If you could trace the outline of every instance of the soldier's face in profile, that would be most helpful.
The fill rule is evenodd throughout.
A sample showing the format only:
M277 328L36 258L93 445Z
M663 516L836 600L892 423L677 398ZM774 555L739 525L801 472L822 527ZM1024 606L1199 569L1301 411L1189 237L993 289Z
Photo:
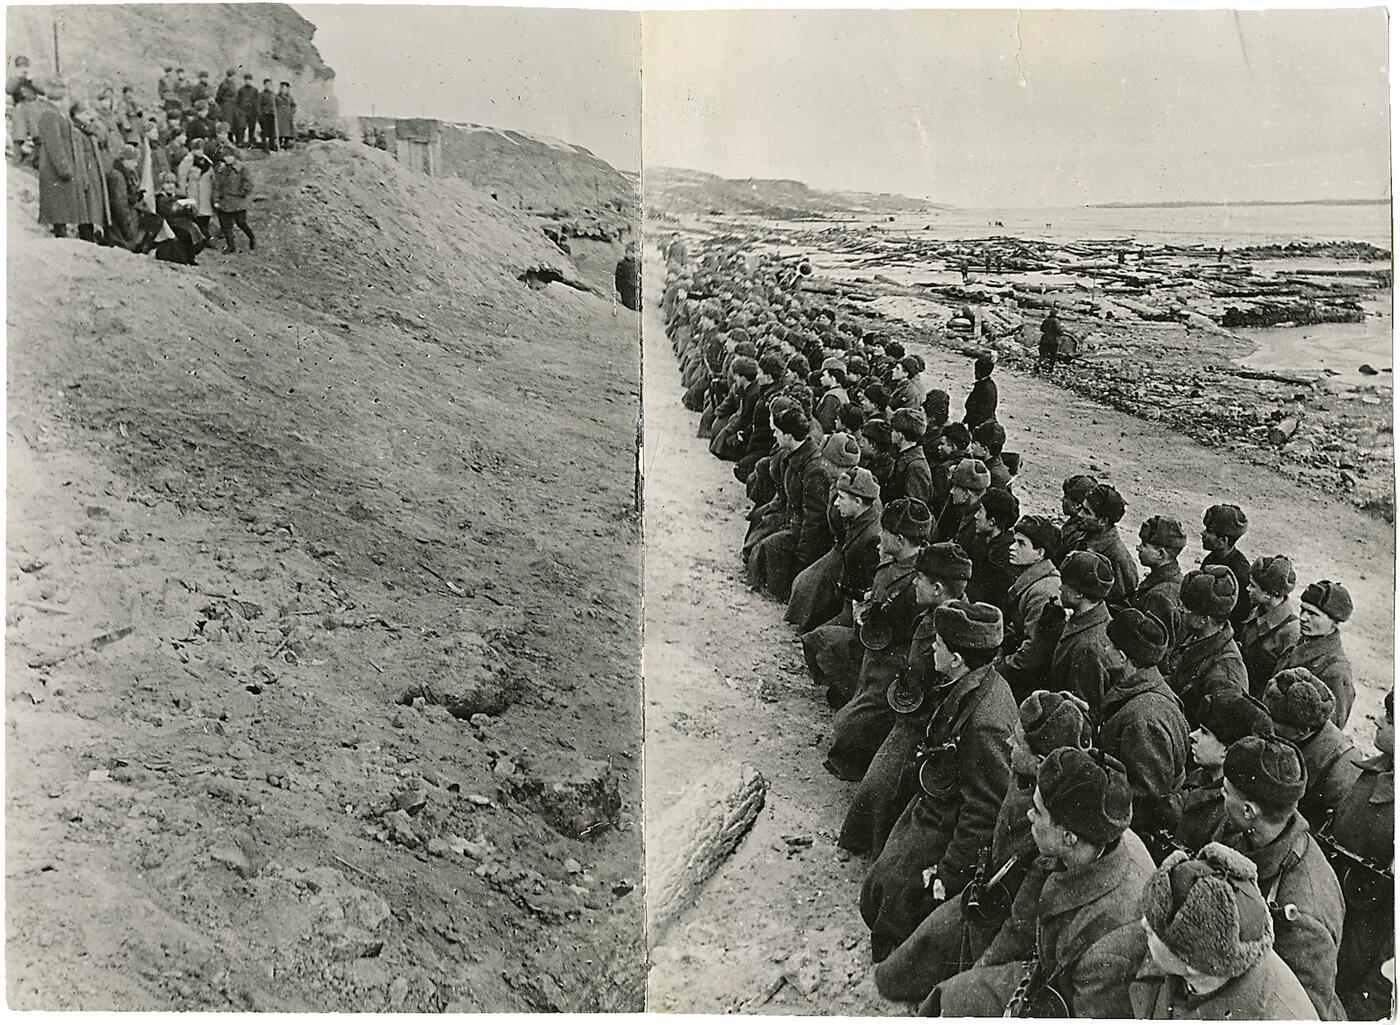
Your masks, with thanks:
M1189 735L1192 757L1196 764L1203 768L1218 768L1224 764L1225 746L1208 728L1201 726Z
M1374 741L1376 747L1383 753L1394 757L1394 736L1393 711L1389 711L1378 721Z
M1138 560L1141 565L1149 569L1162 565L1164 552L1160 547L1145 542L1140 542L1137 547Z
M1044 805L1040 789L1037 785L1033 795L1033 803L1027 813L1033 839L1040 853L1047 857L1059 857L1069 845L1065 841L1064 831L1055 825Z
M1223 807L1227 823L1235 829L1246 832L1255 825L1257 817L1253 806L1239 790L1227 778L1223 784Z
M927 609L935 606L943 595L942 584L923 573L916 573L914 577L914 592L915 602L920 608Z

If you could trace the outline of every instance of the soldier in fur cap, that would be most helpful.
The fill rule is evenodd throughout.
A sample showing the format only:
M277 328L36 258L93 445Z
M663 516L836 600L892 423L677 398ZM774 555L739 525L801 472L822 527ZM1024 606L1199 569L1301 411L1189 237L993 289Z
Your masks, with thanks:
M990 475L981 460L967 458L960 461L952 472L948 498L943 507L937 514L934 535L938 541L956 540L964 529L970 528L972 518L990 486Z
M1141 907L1147 952L1130 989L1132 1016L1139 1019L1264 1020L1292 1020L1313 1018L1315 1013L1305 990L1274 949L1274 925L1262 894L1254 865L1222 844L1209 844L1195 857L1179 851L1168 858L1143 888Z
M855 853L879 855L889 832L918 787L913 756L918 743L923 740L929 718L936 706L931 696L942 679L935 666L934 649L936 638L935 611L944 605L963 598L974 568L967 554L955 543L925 545L917 557L913 599L921 614L914 631L907 662L885 693L895 722L862 777L845 818L837 844Z
M1084 499L1099 483L1091 476L1077 473L1065 479L1062 486L1062 512L1064 519L1061 529L1062 536L1061 551L1056 557L1057 566L1070 551L1082 550L1083 546L1080 539L1085 530L1080 515Z
M980 850L988 843L1010 780L1009 739L1018 713L1008 687L990 664L1002 640L1002 615L995 607L959 600L934 610L934 667L944 680L930 697L933 710L913 768L920 787L903 810L861 889L860 914L871 931L872 952L876 962L884 960L944 898L959 893L971 880Z
M935 437L925 439L925 450L931 470L932 482L932 498L930 504L931 509L940 510L946 504L952 484L952 475L959 464L968 457L971 438L966 426L959 422L945 425Z
M1243 693L1247 691L1247 675L1228 619L1238 599L1238 584L1227 567L1214 565L1202 570L1192 571L1184 577L1181 590L1183 608L1181 633L1169 682L1183 703L1188 721L1194 725L1199 722L1197 709L1202 696L1220 689L1233 689Z
M851 601L860 599L870 587L879 564L879 523L881 511L878 486L870 472L857 466L844 469L833 484L827 516L834 540L827 554L795 577L785 619L804 633L849 611ZM841 444L841 454L848 460L855 442L849 435L838 434L829 439L824 451L837 439L845 438L849 445Z
M1131 816L1131 793L1123 766L1110 756L1069 747L1052 752L1040 766L1030 817L1032 836L1041 857L1019 888L1009 919L975 966L939 984L920 1010L949 1017L981 1017L1001 1015L1026 974L1025 961L1033 957L1039 977L1058 993L1065 1006L1065 1016L1119 1018L1131 1015L1127 988L1141 962L1146 944L1137 900L1154 867L1147 850L1127 825Z
M1116 526L1123 516L1126 506L1120 494L1111 484L1098 484L1085 495L1078 512L1079 527L1073 538L1074 550L1096 551L1108 560L1113 570L1114 581L1106 600L1112 603L1119 603L1138 589L1138 574L1135 560L1129 555Z
M1311 584L1304 590L1300 600L1299 639L1283 653L1274 669L1275 673L1294 668L1306 668L1323 682L1333 695L1332 721L1340 728L1345 726L1349 718L1355 695L1350 662L1343 648L1339 626L1350 618L1353 610L1352 600L1346 588L1338 582L1322 580Z
M800 636L806 662L815 684L825 689L828 701L834 707L839 707L849 700L855 690L864 650L858 639L859 621L875 596L898 618L905 604L913 615L913 596L910 592L917 554L927 538L929 524L926 509L922 517L904 499L881 511L879 523L878 555L880 562L868 591L858 596L851 595L852 606L848 613Z
M969 600L1004 607L1008 591L1017 574L1010 564L1009 557L1013 542L1013 528L1020 515L1019 502L1008 492L989 488L975 510L969 527L958 539L973 561L973 574L968 590Z
M1201 564L1202 570L1214 566L1225 566L1236 578L1238 594L1242 597L1248 592L1250 560L1235 547L1248 529L1248 519L1241 508L1232 504L1217 504L1208 508L1203 515L1202 545L1206 552ZM1247 602L1242 601L1230 615L1232 630L1238 631L1250 611Z
M1027 696L1046 675L1058 636L1045 634L1040 631L1041 615L1046 605L1059 600L1061 580L1053 561L1059 544L1059 530L1048 518L1040 516L1024 516L1015 525L1008 561L1016 577L1008 589L1005 605L1006 629L998 670L1019 699Z
M1302 753L1307 771L1307 787L1299 802L1299 812L1312 824L1319 827L1326 822L1359 773L1360 755L1351 739L1343 734L1331 718L1333 699L1326 685L1306 669L1296 668L1282 671L1271 680L1264 693L1263 701L1275 725L1275 732L1296 744Z
M869 470L881 488L881 495L886 494L894 473L895 455L892 432L887 421L877 418L867 419L857 433L856 438L861 450L861 466Z
M1089 748L1093 731L1087 705L1075 695L1038 690L1031 693L1020 705L1010 743L1009 761L1012 778L993 829L990 846L981 855L972 880L957 897L940 903L896 950L875 969L876 986L884 997L895 1000L918 1002L925 999L935 985L972 965L984 952L1009 915L1011 902L1030 868L1037 850L1030 833L1028 816L1040 764L1053 750L1063 747Z
M1196 851L1213 837L1223 821L1223 770L1226 751L1232 743L1246 736L1267 736L1273 733L1272 721L1262 703L1248 695L1227 689L1207 695L1199 705L1200 723L1190 735L1192 769L1188 773L1183 797L1182 810L1172 841L1153 842L1148 844L1164 857L1168 846Z
M977 426L973 431L968 453L974 458L982 461L987 468L991 479L990 488L1011 492L1012 473L1002 455L1006 438L1005 429L996 420L989 420Z
M754 549L749 561L750 583L760 582L769 596L786 603L790 596L793 577L818 560L831 546L832 538L827 516L828 499L838 468L824 458L810 435L811 421L801 409L789 408L773 417L773 428L778 449L783 453L783 486L787 519L785 528L772 534Z
M1284 652L1299 640L1299 620L1287 599L1296 584L1296 575L1290 561L1283 555L1256 558L1250 567L1247 595L1249 610L1240 628L1237 641L1247 671L1250 693L1256 697L1261 696L1269 680L1274 674Z
M1129 608L1119 611L1107 626L1107 637L1123 658L1123 666L1115 671L1104 697L1104 718L1099 735L1098 746L1124 763L1133 794L1132 828L1141 838L1152 832L1172 833L1178 821L1187 771L1189 729L1180 702L1157 668L1167 649L1167 630L1154 615Z
M892 727L895 717L885 695L892 679L906 665L915 627L920 613L914 591L917 549L909 550L909 541L926 539L931 521L927 507L917 500L897 499L885 508L882 521L882 552L891 560L877 572L869 600L857 606L856 617L860 661L853 694L841 707L832 723L832 744L824 766L840 779L859 781Z
M1121 657L1109 642L1106 631L1110 614L1104 600L1114 584L1113 570L1108 560L1096 552L1078 551L1067 556L1060 567L1061 582L1059 603L1047 604L1042 612L1039 629L1058 633L1058 640L1051 658L1048 687L1078 694L1088 703L1096 723L1102 721L1104 695L1114 670L1121 666Z
M1321 1019L1338 1020L1344 1015L1335 991L1337 957L1344 917L1342 897L1338 881L1316 841L1309 834L1309 825L1296 807L1305 790L1306 772L1302 756L1295 746L1282 738L1245 737L1230 746L1224 762L1224 821L1213 839L1243 853L1256 866L1259 883L1272 913L1277 953L1296 975Z
M1186 535L1179 521L1169 516L1158 515L1147 518L1140 526L1137 560L1148 572L1128 601L1132 607L1155 616L1168 630L1167 655L1171 653L1177 642L1181 612L1180 593L1182 573L1177 560L1186 543Z
M891 409L916 409L923 413L923 406L927 391L927 386L923 380L922 375L925 365L922 358L914 354L905 354L891 365L890 372L892 386L890 404Z
M921 408L902 408L895 410L890 422L892 436L897 452L890 482L884 493L885 502L901 497L916 499L928 505L932 499L930 467L920 443L927 425L926 417Z

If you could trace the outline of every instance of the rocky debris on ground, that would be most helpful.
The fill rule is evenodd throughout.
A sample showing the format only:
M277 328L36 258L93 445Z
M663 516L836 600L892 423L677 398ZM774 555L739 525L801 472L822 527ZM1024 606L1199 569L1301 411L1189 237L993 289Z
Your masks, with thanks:
M536 811L550 827L563 836L580 839L592 839L601 836L616 824L622 805L618 774L611 764L578 756L556 759L546 767L536 763L516 763L507 758L497 760L494 771L502 780L502 789L514 799Z
M312 933L306 938L312 943L325 945L335 958L348 959L377 956L383 948L385 927L392 916L390 906L379 894L350 882L340 870L330 867L320 867L295 873L289 877L294 887L304 892L306 901L315 916Z
M1356 321L1365 317L1364 304L1387 296L1391 278L1389 267L1317 268L1317 261L1376 263L1391 254L1363 242L1307 242L1220 250L1202 246L1144 245L1130 239L1066 243L1005 237L959 240L920 238L869 226L754 226L743 230L727 221L713 233L740 245L822 252L817 274L803 280L803 289L830 295L845 317L913 345L948 344L971 358L993 352L1006 366L1029 371L1036 362L1040 322L1053 305L1078 345L1070 367L1055 372L1060 385L1126 413L1168 425L1211 447L1223 447L1317 489L1344 495L1357 506L1393 522L1393 441L1389 374L1372 383L1339 383L1336 373L1256 371L1230 361L1246 358L1254 344L1232 333L1231 327ZM1254 269L1251 261L1301 261L1292 267Z
M512 670L509 654L495 641L473 631L467 631L456 637L444 663L444 674L432 680L423 680L408 687L399 697L399 704L412 705L418 700L446 708L453 717L470 721L475 728L482 729L489 723L489 717L499 715L527 693L527 683L522 675Z

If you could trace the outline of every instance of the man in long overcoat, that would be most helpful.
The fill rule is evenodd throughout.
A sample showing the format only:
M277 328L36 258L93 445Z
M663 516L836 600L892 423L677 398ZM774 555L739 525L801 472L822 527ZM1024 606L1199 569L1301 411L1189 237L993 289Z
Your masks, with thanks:
M1031 817L1032 836L1042 857L1019 888L1009 920L975 966L939 985L920 1010L949 1017L1001 1016L1026 972L1025 961L1031 957L1064 1002L1069 1017L1122 1018L1131 1015L1128 991L1146 948L1138 899L1155 866L1140 839L1128 828L1132 795L1122 766L1109 755L1067 747L1051 753L1040 766Z
M886 700L888 685L905 665L920 611L915 600L916 560L923 542L927 540L931 519L927 508L917 500L897 499L883 509L881 525L881 566L875 576L868 600L857 605L854 628L850 633L822 628L803 636L804 652L816 681L837 691L843 703L831 726L832 743L824 767L840 779L859 781L893 725L895 714Z
M1011 904L1037 853L1028 822L1039 766L1052 751L1065 746L1090 748L1093 730L1084 701L1070 694L1034 691L1020 705L1010 741L1009 761L1012 778L993 829L990 845L982 853L972 881L958 895L939 904L901 945L875 969L877 990L888 999L922 1003L936 984L972 966L983 954L1010 914Z
M1115 614L1107 629L1108 639L1123 658L1123 667L1115 672L1105 693L1104 716L1099 735L1099 746L1124 764L1133 794L1132 828L1141 837L1155 831L1174 832L1179 817L1189 758L1189 729L1178 697L1170 689L1157 667L1167 650L1167 630L1154 615L1126 607Z
M1305 668L1324 682L1333 695L1332 721L1340 728L1345 726L1349 718L1355 694L1350 662L1343 648L1339 626L1350 617L1353 610L1350 596L1343 584L1325 580L1309 584L1300 598L1299 640L1284 651L1274 669L1274 673L1293 668Z
M274 100L275 123L279 149L290 149L293 145L296 133L295 120L296 102L290 90L290 83L285 81L280 84L280 88Z
M1040 629L1054 629L1049 617L1060 618L1068 613L1051 658L1047 688L1075 693L1086 701L1096 724L1102 723L1104 698L1114 670L1121 666L1121 658L1108 640L1106 630L1111 617L1104 600L1114 583L1114 574L1108 560L1096 552L1072 552L1061 565L1060 605L1045 605Z
M78 164L73 125L66 111L67 97L66 85L60 79L49 83L45 96L34 101L38 107L37 134L39 154L39 223L51 225L55 237L67 237L67 224L78 224L81 236L91 241L92 230L84 200L82 175Z
M1224 821L1214 839L1243 853L1255 864L1260 886L1273 914L1276 952L1293 971L1315 1007L1319 1018L1338 1021L1345 1016L1335 990L1338 951L1343 930L1344 908L1339 881L1318 844L1309 833L1310 825L1296 809L1305 789L1306 769L1297 748L1280 738L1250 737L1235 742L1227 751L1224 766Z
M1180 591L1182 576L1178 558L1186 543L1185 531L1179 521L1170 516L1154 515L1141 523L1137 550L1138 562L1148 571L1133 593L1127 597L1127 604L1143 612L1152 614L1168 629L1167 653L1169 657L1175 645L1179 631L1181 610Z
M850 802L837 844L853 852L877 856L897 819L917 789L915 749L924 738L930 717L936 710L933 696L942 679L935 666L934 650L936 637L935 610L945 604L963 598L972 570L971 559L953 543L926 545L916 560L915 603L923 612L917 623L901 679L893 685L896 700L888 701L897 718L869 765Z
M1198 706L1204 695L1222 689L1230 689L1245 693L1248 688L1248 678L1228 618L1238 598L1237 584L1229 569L1221 565L1213 565L1205 569L1192 571L1184 576L1180 594L1183 607L1180 636L1168 682L1182 701L1188 722L1194 727L1199 721Z
M959 893L970 882L981 851L988 844L1010 781L1010 737L1018 714L1009 689L991 664L1002 639L1002 615L995 607L957 599L933 611L933 666L946 680L927 697L932 707L921 754L912 765L918 784L861 887L860 911L871 932L873 960L882 961L908 938L938 903Z

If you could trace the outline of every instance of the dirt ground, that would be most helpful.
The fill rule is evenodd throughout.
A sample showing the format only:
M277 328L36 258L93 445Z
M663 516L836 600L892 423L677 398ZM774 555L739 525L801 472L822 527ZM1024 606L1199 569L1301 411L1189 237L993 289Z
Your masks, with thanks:
M7 997L10 1008L70 1010L640 1010L642 996L639 639L640 535L635 503L636 321L606 300L556 285L536 292L517 280L525 266L559 257L533 222L456 183L417 176L364 146L319 144L257 164L257 254L203 255L194 269L44 236L34 224L34 179L9 174L6 825Z
M696 414L683 410L674 359L653 304L662 276L653 252L648 251L648 305L644 312L646 741L648 822L697 768L722 759L744 758L771 781L767 804L750 834L707 885L692 910L652 943L648 1006L661 1011L851 1014L898 1012L873 990L866 933L856 905L865 863L834 846L851 787L830 777L821 767L831 715L805 673L799 644L777 604L751 594L744 585L739 555L746 505L742 487L695 435ZM1349 504L1153 424L1113 411L1029 375L1002 370L998 375L1008 449L1023 453L1023 468L1015 486L1024 512L1058 513L1061 480L1072 472L1091 471L1119 487L1129 506L1121 528L1131 543L1143 518L1167 512L1194 530L1206 505L1233 500L1246 508L1252 526L1240 546L1249 556L1284 551L1294 560L1301 583L1322 577L1343 580L1354 595L1357 613L1343 629L1359 687L1349 732L1370 752L1374 717L1393 678L1394 540L1393 528ZM972 381L972 360L942 346L914 343L926 360L930 385L948 390L958 413ZM1189 569L1203 556L1197 538L1180 559Z
M713 458L695 434L696 415L682 408L675 361L652 298L660 294L661 268L652 259L646 263L644 323L645 624L646 814L650 824L701 769L717 761L740 758L758 767L770 784L766 803L749 835L701 893L694 906L662 935L649 937L648 1009L656 1012L814 1014L880 1014L888 1008L874 991L862 925L854 905L864 864L836 846L846 800L854 787L831 778L821 766L829 712L807 676L799 646L779 607L747 591L740 557L746 501L729 465Z

